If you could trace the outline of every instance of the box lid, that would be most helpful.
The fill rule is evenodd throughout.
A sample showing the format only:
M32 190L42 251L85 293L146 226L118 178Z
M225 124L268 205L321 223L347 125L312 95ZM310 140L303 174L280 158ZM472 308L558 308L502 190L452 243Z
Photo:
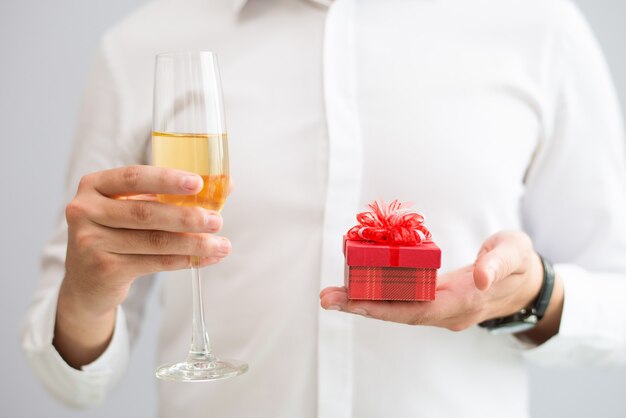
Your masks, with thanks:
M426 268L438 269L441 265L441 249L433 242L426 242L416 246L392 246L375 243L347 240L344 236L344 251L347 265L352 266L370 266L393 267Z

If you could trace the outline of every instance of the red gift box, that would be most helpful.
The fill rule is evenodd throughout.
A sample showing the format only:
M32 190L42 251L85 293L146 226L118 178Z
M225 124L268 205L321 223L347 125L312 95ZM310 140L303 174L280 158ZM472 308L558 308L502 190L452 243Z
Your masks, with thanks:
M360 224L352 228L344 239L345 271L345 283L349 299L421 301L435 299L437 270L441 262L441 250L430 238L430 233L423 225L424 218L420 215L406 210L406 205L394 201L389 206L375 202L369 206L373 211L357 215Z

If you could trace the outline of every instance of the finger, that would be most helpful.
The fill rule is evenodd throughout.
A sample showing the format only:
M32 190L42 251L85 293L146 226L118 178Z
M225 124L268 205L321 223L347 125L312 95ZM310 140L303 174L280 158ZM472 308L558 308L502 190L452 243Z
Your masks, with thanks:
M322 290L320 294L320 304L322 308L329 310L339 310L346 311L348 305L347 290L343 287L329 287Z
M106 251L118 254L168 255L182 255L202 257L213 257L224 258L231 252L231 244L228 239L208 234L197 234L177 233L155 230L109 230L105 239L103 247Z
M495 279L495 271L491 267L487 268L483 262L480 266L476 263L473 274L474 281L476 288L482 291L488 290Z
M447 291L456 287L457 288L462 285L466 285L468 283L474 286L473 273L475 269L475 265L467 265L460 268L443 273L437 275L437 292Z
M121 228L139 230L157 230L175 232L205 232L214 233L219 231L222 226L222 216L217 212L208 210L198 207L188 207L165 204L151 201L129 200L115 200L101 197L95 201L89 216L92 221L100 225L112 228Z
M320 298L321 298L326 294L336 291L344 291L346 290L345 287L341 286L343 287L328 287L324 289L320 292Z
M129 166L93 173L82 178L80 188L89 187L94 189L104 196L112 197L142 194L178 194L183 195L196 194L202 189L203 181L199 175L192 173L174 169L150 166Z
M476 287L480 290L486 290L495 282L516 273L523 272L525 258L532 246L528 237L524 234L512 232L498 234L491 249L483 253L476 261L474 271L474 279Z
M119 261L123 264L125 269L131 274L137 277L149 274L153 274L163 271L173 271L187 269L191 267L191 257L178 255L121 255ZM221 262L222 258L214 257L204 257L199 259L198 267L203 267Z
M427 301L373 301L349 300L347 307L347 311L358 315L381 320L407 324L414 325L426 325L431 324L433 313L429 313L429 309L433 304Z
M417 325L424 325L430 323L432 315L428 313L430 308L434 305L428 302L381 301L349 300L345 288L328 288L323 291L320 302L322 308L329 310L338 310L372 318L388 321Z

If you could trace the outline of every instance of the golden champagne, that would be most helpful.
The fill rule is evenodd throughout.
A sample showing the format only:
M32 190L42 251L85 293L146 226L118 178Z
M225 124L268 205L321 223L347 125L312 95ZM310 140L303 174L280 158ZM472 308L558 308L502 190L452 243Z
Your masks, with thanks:
M202 189L197 195L158 195L158 200L162 202L182 206L200 206L208 210L220 211L223 207L227 196L229 184L229 170L227 134L197 134L152 132L153 166L174 168L199 174L203 178L204 184Z

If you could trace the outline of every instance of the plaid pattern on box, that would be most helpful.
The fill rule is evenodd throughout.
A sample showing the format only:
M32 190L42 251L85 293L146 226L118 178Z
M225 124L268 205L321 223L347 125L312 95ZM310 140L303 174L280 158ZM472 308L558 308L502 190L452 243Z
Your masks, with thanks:
M432 268L383 267L367 266L346 266L346 285L349 299L374 300L423 301L435 299L437 270Z

